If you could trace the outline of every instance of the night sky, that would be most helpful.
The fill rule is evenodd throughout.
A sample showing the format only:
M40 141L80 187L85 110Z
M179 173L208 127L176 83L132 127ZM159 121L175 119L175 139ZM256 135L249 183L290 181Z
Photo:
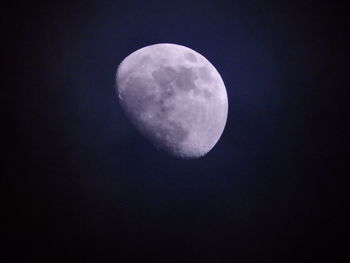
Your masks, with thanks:
M6 37L3 62L5 79L1 90L5 98L4 122L5 172L1 180L5 190L0 213L3 221L0 236L6 245L1 247L1 262L13 262L19 258L29 260L45 258L51 262L59 258L74 259L78 262L295 262L313 262L322 259L338 262L348 256L349 246L342 238L349 238L345 217L349 207L348 188L345 182L350 154L348 135L345 125L349 120L349 114L345 114L349 84L348 12L345 6L317 1L83 1L79 4L70 1L18 2L2 10ZM205 56L217 69L225 82L229 101L228 120L221 139L205 157L194 160L180 160L157 150L136 131L120 109L115 90L115 73L120 62L132 52L142 47L157 43L173 43L190 47Z

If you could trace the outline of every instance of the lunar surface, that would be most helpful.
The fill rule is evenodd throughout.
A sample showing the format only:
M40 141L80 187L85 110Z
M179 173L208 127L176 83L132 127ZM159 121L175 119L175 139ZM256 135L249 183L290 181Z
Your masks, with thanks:
M175 156L183 158L197 158L205 155L211 150L220 138L226 124L228 108L228 100L224 82L215 68L206 58L194 50L180 45L170 44L156 44L139 49L125 58L118 67L116 77L117 91L120 103L129 119L143 135L147 138L158 148L162 149Z

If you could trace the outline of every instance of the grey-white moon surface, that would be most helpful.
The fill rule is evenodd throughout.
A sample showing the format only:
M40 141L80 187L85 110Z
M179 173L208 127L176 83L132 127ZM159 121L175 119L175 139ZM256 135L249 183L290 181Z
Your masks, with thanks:
M128 118L144 136L150 140L156 147L162 149L175 156L183 158L197 158L205 155L215 146L222 134L226 123L228 110L228 100L225 85L220 75L213 65L203 56L194 50L181 45L164 43L147 46L136 51L125 58L118 67L116 77L117 91L120 103Z

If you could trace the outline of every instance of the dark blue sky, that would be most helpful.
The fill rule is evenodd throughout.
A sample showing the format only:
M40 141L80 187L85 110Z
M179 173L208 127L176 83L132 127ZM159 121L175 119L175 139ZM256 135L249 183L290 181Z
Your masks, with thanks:
M5 17L7 38L5 60L7 67L4 72L9 83L5 91L9 113L7 162L5 184L7 190L4 205L6 253L0 257L56 258L60 256L98 261L135 262L155 261L166 262L244 262L262 261L309 262L325 258L337 262L345 253L345 244L341 243L347 199L343 174L349 152L347 134L344 127L349 115L344 115L349 76L347 70L349 51L347 40L349 29L343 6L317 1L188 1L117 1L73 3L18 3L8 8ZM229 109L227 125L219 142L206 157L196 160L178 160L156 150L140 136L122 114L115 92L115 72L122 59L132 52L147 45L166 42L187 46L203 54L219 71L226 85L229 98Z

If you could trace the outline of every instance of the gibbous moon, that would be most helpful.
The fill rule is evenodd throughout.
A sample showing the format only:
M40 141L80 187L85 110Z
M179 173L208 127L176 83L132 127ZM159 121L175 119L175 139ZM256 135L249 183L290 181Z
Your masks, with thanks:
M156 147L162 149L175 156L183 158L197 158L205 155L212 149L220 138L226 124L228 109L228 100L224 82L215 68L206 58L197 52L184 46L173 44L155 44L140 49L127 56L119 65L116 76L117 91L120 103L128 118L144 136L150 140Z

